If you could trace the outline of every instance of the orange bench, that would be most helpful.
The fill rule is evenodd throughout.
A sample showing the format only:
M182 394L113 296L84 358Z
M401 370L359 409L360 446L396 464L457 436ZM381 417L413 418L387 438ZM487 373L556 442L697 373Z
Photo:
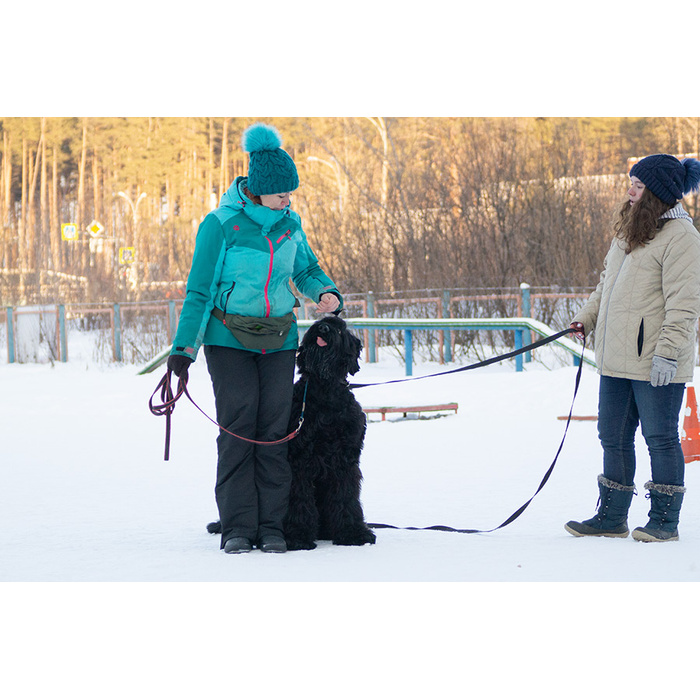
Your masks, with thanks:
M402 407L366 407L362 409L366 413L381 413L382 420L386 420L386 413L402 413L405 418L408 413L418 413L434 411L447 411L452 410L456 413L458 409L458 403L447 403L442 404Z

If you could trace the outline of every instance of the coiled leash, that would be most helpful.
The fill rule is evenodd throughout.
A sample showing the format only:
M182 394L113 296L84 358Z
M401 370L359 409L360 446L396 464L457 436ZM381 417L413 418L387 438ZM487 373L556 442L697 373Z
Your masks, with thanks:
M580 384L583 365L583 361L581 358L576 375L573 395L564 433L554 458L550 466L532 497L519 508L502 523L494 528L485 530L473 529L460 529L442 525L436 525L425 527L402 527L380 523L367 523L368 527L380 529L425 530L432 530L470 534L494 532L508 525L522 514L548 481L552 473L563 447L572 417L574 405ZM578 332L574 329L569 328L556 334L549 336L529 345L506 354L463 367L435 374L389 381L376 384L362 384L350 385L350 388L360 388L385 384L408 381L456 373L486 366L502 360L507 359L549 343L564 335ZM583 339L582 354L585 349L585 339Z
M209 416L194 402L187 389L187 377L179 377L177 394L173 396L171 385L171 370L168 370L160 381L149 401L150 412L157 416L166 415L166 431L164 460L169 460L169 450L172 412L178 399L184 394L197 409L209 420L225 432L244 441L261 445L271 445L280 444L291 440L298 434L303 424L308 381L305 388L299 424L290 434L279 440L268 442L257 441L234 434L221 426ZM502 523L494 528L485 530L473 529L460 529L442 525L436 525L425 527L403 527L380 523L367 523L368 527L380 529L423 530L432 530L470 534L494 532L508 525L521 515L549 480L562 449L571 422L575 400L580 386L583 364L582 358L576 374L574 392L562 439L550 466L533 496ZM514 357L552 342L565 335L578 332L574 329L568 328L564 330L508 353L469 365L438 373L368 384L350 384L348 388L353 389L424 379L476 369ZM160 389L162 404L154 405L153 400ZM582 354L585 349L585 339L582 348Z
M211 422L224 432L243 441L259 445L277 445L290 441L298 434L303 424L306 402L306 396L308 385L308 380L305 387L302 402L302 406L298 425L291 433L283 438L272 441L260 441L244 437L236 434L219 425L217 421L210 417L192 398L187 388L187 375L179 377L177 394L173 395L171 379L172 371L168 369L160 381L149 400L149 409L153 415L166 417L166 426L164 456L165 461L169 461L172 412L173 413L177 400L184 394L195 407ZM160 391L161 404L154 405L154 397Z

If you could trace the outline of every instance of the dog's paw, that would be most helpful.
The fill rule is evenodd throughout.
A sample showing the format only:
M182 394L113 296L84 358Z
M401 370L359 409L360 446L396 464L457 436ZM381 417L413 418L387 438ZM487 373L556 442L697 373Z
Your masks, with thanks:
M317 545L312 541L294 540L296 539L285 538L287 543L287 547L288 551L311 550L315 549Z
M365 544L375 544L376 540L376 535L371 530L367 529L359 532L344 533L335 537L332 541L333 545L350 546L361 546Z
M206 528L207 530L210 534L214 534L221 533L221 523L220 521L216 521L208 524L207 524Z

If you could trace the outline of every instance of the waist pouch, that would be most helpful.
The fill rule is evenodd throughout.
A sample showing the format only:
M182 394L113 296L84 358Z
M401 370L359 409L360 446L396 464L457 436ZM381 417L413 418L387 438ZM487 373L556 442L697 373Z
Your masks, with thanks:
M221 321L231 332L237 341L248 349L259 350L266 349L275 350L281 348L285 342L294 320L294 313L291 312L281 317L247 317L234 314L226 314L217 307L213 308L212 315Z

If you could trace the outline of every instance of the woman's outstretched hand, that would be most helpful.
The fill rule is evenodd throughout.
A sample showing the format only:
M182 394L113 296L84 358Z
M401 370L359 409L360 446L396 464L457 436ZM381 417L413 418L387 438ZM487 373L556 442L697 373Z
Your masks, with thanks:
M319 313L331 313L337 309L340 303L339 298L334 294L328 292L321 295L320 300L316 307L316 311Z
M572 322L569 327L576 330L575 337L582 341L585 339L585 335L584 328L583 324L579 322Z

